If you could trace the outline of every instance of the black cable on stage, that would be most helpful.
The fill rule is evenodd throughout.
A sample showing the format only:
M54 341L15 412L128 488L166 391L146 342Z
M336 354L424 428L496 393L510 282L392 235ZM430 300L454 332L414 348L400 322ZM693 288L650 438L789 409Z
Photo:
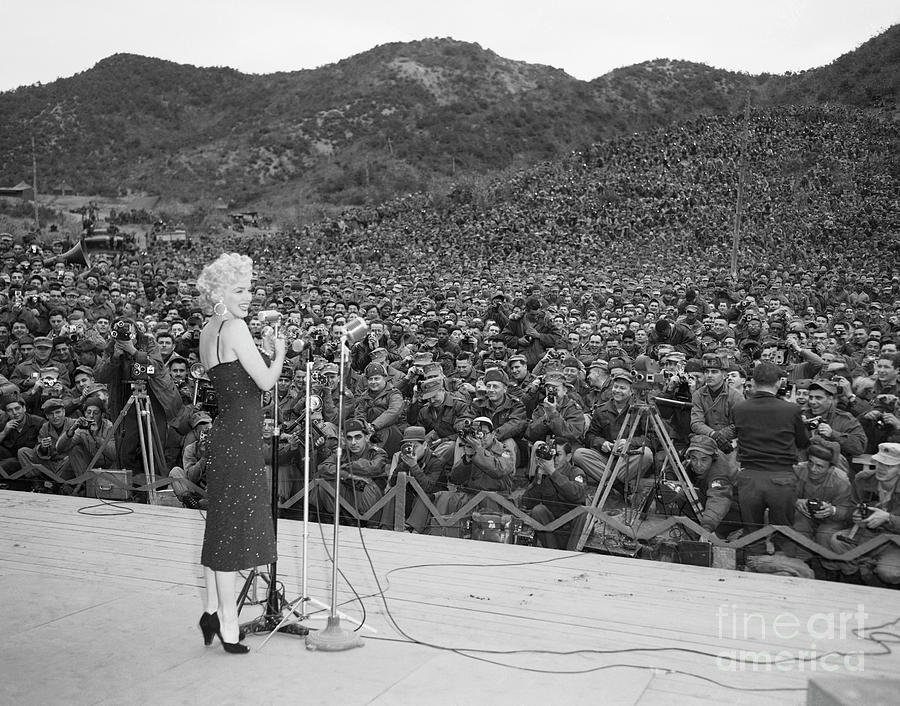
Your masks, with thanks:
M444 646L414 638L401 628L392 614L363 536L360 527L361 543L378 589L376 593L370 595L380 597L390 623L405 640L369 636L365 639L411 643L443 651L451 652L467 658L522 671L546 674L584 674L616 667L636 668L666 674L678 674L695 678L727 689L750 692L789 692L806 691L806 687L742 687L730 685L697 673L663 667L621 663L591 667L579 670L551 670L512 665L482 656L483 654L498 655L537 654L560 656L569 656L578 654L617 655L633 653L677 652L730 661L741 661L737 658L683 647L627 648L604 650L590 648L566 651L530 649L518 650L489 650L480 648ZM884 656L893 653L885 640L879 640L873 635L886 635L897 639L889 641L900 644L900 634L879 630L884 627L895 625L900 622L899 618L880 625L853 629L857 637L874 642L883 648L878 652L851 652L831 651L814 657L788 658L771 662L775 664L817 662L829 656ZM542 560L492 564L452 563L422 564L398 567L387 572L386 577L396 572L420 568L439 567L496 568L504 567L538 565L583 556L581 552ZM858 633L867 630L874 631L867 637L863 637Z
M131 514L135 512L133 508L114 502L108 502L102 498L97 498L100 502L79 508L75 511L80 514L97 517L112 517ZM96 512L88 512L94 508L100 508L103 507L111 508L114 511Z

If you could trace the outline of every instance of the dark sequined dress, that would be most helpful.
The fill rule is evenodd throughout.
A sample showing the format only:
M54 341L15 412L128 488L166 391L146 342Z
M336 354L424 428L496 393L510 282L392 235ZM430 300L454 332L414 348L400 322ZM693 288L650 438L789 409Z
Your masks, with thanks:
M202 565L216 571L235 571L270 563L276 559L276 545L271 506L270 480L266 470L262 436L262 413L259 402L259 389L238 360L218 364L207 371L218 397L218 414L212 426L208 442L207 482L208 508L201 560Z

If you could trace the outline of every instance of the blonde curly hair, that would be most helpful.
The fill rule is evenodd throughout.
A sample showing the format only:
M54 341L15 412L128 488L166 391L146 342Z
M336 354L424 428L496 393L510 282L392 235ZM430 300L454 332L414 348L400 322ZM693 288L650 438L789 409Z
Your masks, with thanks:
M200 304L207 309L212 309L215 303L222 300L228 288L232 286L238 281L252 276L253 264L250 257L236 253L223 253L215 260L204 267L197 279L197 288L200 294Z

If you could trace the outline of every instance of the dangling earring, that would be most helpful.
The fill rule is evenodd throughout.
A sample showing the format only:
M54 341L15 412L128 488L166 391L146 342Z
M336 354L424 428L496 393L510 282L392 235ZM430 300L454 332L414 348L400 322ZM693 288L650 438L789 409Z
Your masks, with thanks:
M214 305L213 310L215 315L222 317L227 313L227 308L223 301L219 301Z

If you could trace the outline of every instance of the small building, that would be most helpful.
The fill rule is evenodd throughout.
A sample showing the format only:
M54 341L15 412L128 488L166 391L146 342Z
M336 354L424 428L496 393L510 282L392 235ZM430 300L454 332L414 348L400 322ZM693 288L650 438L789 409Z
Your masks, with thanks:
M25 201L34 201L34 191L32 186L23 181L16 185L11 187L0 187L0 197L13 198Z

